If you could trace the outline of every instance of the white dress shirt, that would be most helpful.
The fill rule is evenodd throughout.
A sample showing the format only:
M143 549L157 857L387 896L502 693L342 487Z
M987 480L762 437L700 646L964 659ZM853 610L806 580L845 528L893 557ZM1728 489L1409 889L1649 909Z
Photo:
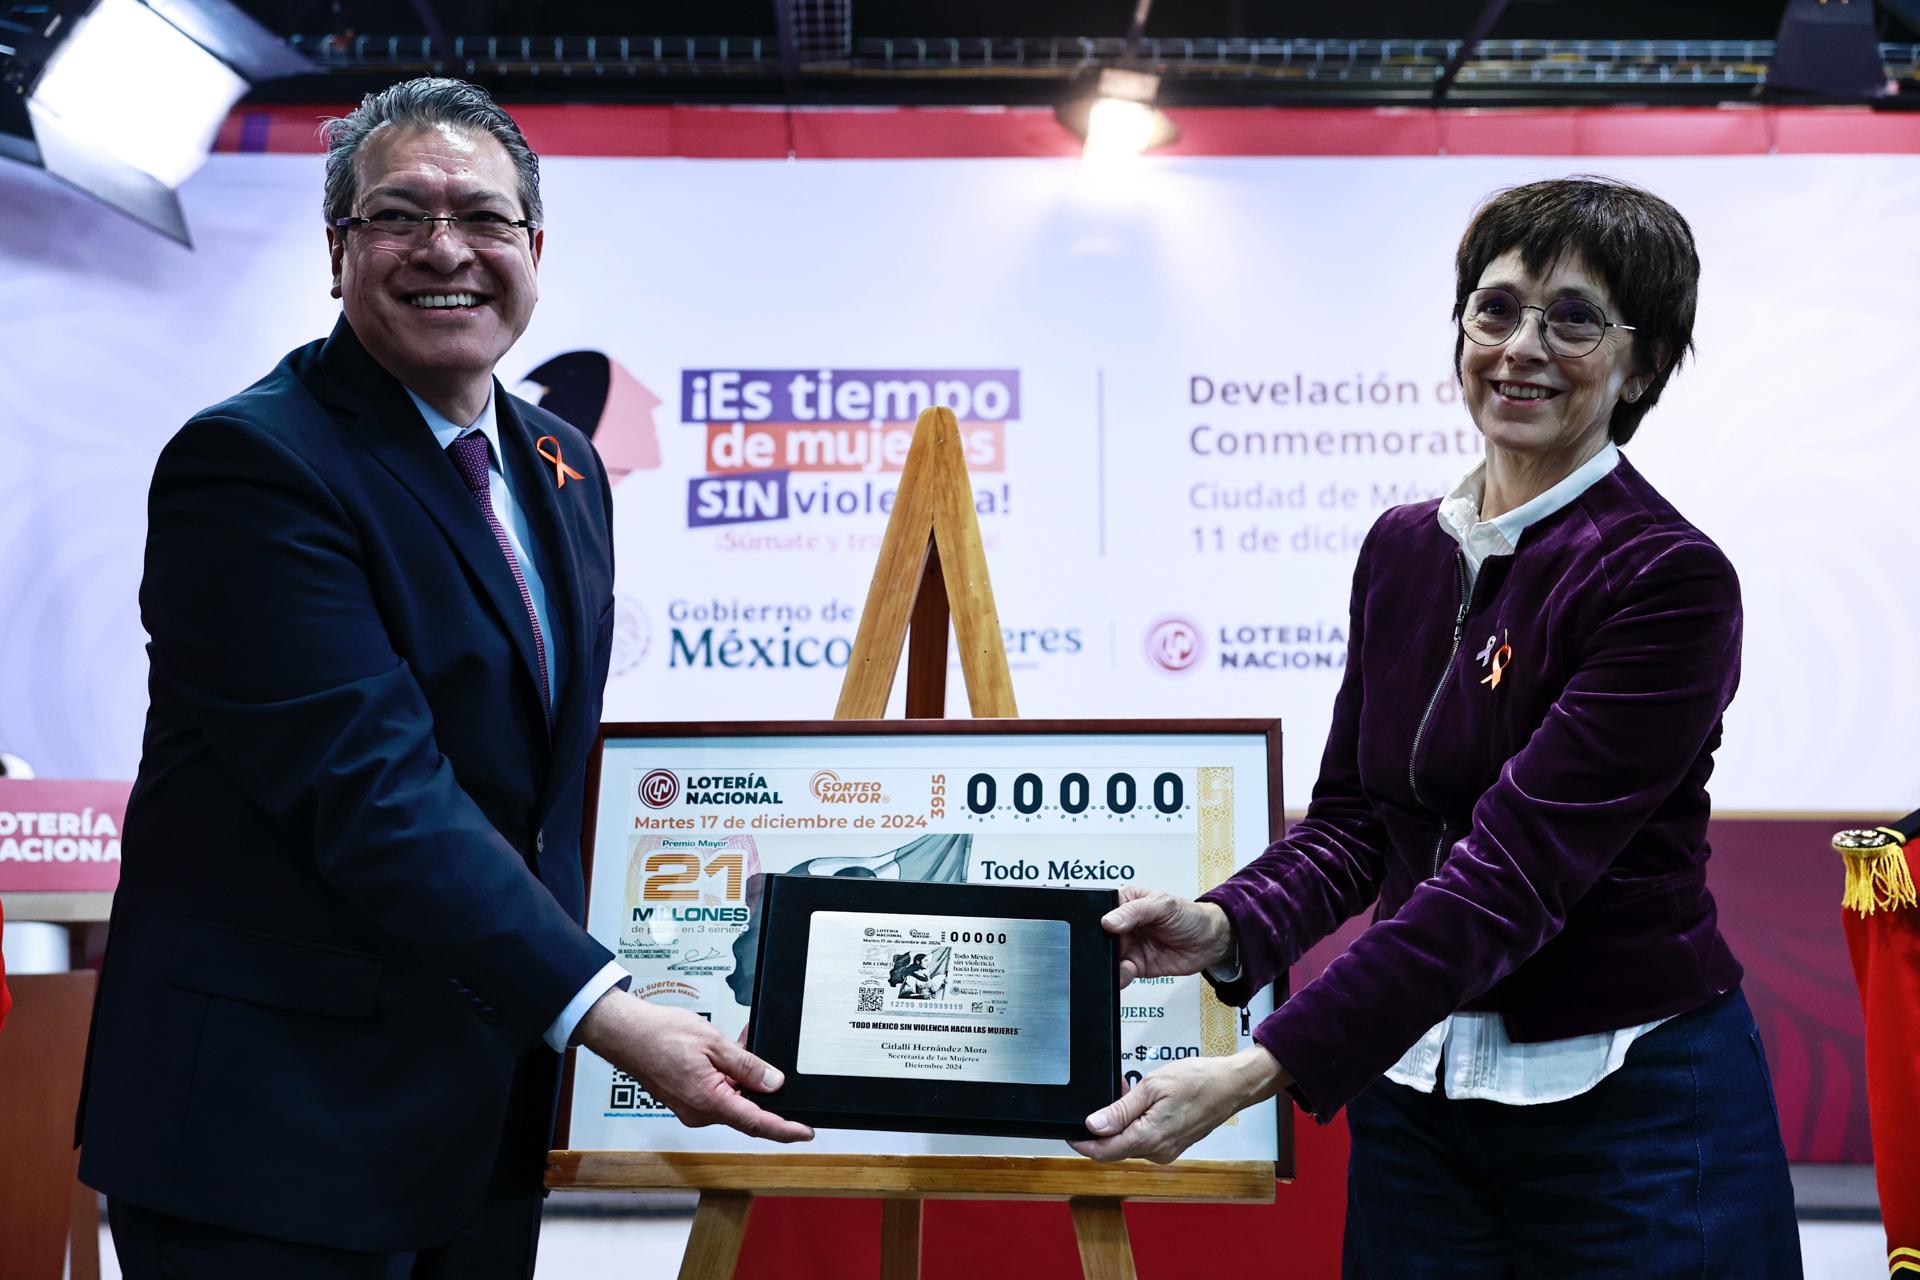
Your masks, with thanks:
M531 532L525 512L514 498L504 467L494 400L491 394L479 417L464 426L454 423L409 389L408 393L444 453L456 439L472 431L479 431L489 443L489 485L491 502L520 564L547 657L550 696L557 705L561 686L560 656L547 606L547 594L535 558L530 554ZM564 1052L580 1020L601 995L631 976L615 961L609 961L573 998L550 1025L542 1038L557 1052Z
M1463 1012L1454 1013L1429 1030L1384 1074L1396 1083L1430 1094L1438 1083L1447 1097L1524 1105L1560 1101L1585 1093L1621 1066L1633 1041L1666 1019L1606 1032L1536 1043L1510 1041L1498 1012ZM1525 528L1565 507L1615 468L1620 455L1611 441L1599 453L1553 487L1523 505L1490 521L1479 519L1485 480L1484 461L1461 480L1438 506L1439 523L1461 546L1468 568L1469 590L1486 558L1513 553Z

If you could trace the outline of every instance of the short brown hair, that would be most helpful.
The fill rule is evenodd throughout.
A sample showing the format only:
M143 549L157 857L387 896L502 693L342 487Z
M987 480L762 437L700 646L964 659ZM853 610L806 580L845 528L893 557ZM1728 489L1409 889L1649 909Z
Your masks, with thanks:
M1652 373L1652 380L1637 401L1616 403L1609 424L1609 436L1616 445L1628 442L1675 370L1691 349L1698 290L1699 263L1690 226L1672 205L1642 188L1604 176L1583 175L1526 184L1497 192L1477 210L1460 243L1456 261L1456 296L1452 315L1457 325L1467 300L1490 261L1517 249L1529 274L1543 275L1570 253L1577 256L1603 280L1623 315L1610 318L1634 325L1634 360L1638 370ZM1459 378L1464 335L1456 331L1455 376Z

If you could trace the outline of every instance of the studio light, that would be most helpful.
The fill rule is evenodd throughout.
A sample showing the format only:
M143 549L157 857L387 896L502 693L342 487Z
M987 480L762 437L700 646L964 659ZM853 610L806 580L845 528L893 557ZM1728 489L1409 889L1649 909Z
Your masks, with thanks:
M58 0L0 10L0 94L11 99L0 112L0 154L37 167L185 245L191 242L176 190L204 161L226 115L253 82L310 70L310 63L224 0Z

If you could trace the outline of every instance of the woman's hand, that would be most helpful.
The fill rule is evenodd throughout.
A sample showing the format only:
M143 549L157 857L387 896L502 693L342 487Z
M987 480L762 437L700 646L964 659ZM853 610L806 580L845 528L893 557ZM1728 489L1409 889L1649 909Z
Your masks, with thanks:
M1104 1162L1140 1156L1160 1164L1170 1162L1240 1109L1273 1096L1292 1081L1288 1073L1266 1049L1256 1046L1228 1058L1182 1059L1150 1073L1115 1103L1088 1117L1086 1126L1096 1137L1068 1142L1080 1154Z
M1102 918L1103 927L1119 938L1120 954L1119 975L1122 988L1138 977L1189 975L1228 960L1235 953L1231 927L1225 912L1215 904L1197 902L1162 892L1124 885L1119 891L1121 904Z

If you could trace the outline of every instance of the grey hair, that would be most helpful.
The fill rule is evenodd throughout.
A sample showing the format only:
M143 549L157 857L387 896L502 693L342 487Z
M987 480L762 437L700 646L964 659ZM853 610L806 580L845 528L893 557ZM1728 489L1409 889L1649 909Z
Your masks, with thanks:
M404 128L430 128L445 125L486 132L502 144L516 170L520 200L526 217L539 224L544 219L539 187L539 161L511 116L481 87L451 78L423 77L397 83L377 93L368 94L350 115L325 119L319 128L327 150L322 211L328 223L351 214L357 191L355 160L360 149L377 130L388 125Z

